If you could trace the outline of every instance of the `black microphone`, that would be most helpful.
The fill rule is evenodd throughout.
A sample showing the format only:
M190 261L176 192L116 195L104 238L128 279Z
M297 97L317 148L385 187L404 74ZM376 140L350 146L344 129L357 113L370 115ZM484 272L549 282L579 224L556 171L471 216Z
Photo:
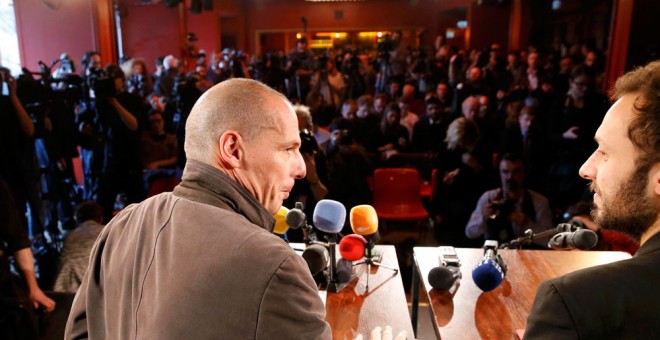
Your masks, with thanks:
M307 219L306 215L303 211L303 204L300 202L296 202L295 207L287 212L285 216L285 220L290 229L298 229L302 228L304 237L304 242L309 244L310 238L312 241L316 241L316 234L311 232L312 227L307 224Z
M501 256L497 254L498 242L494 240L486 240L484 244L484 257L475 267L472 272L473 281L482 291L487 292L497 288L501 283L506 275L507 268Z
M456 267L446 267L441 266L431 269L428 275L428 281L432 288L443 291L450 291L451 294L451 289L455 284L461 277L460 268Z
M434 289L441 290L449 290L452 295L455 292L456 284L462 277L460 269L461 263L453 246L442 246L438 249L440 253L439 260L440 266L432 269L428 274L428 279L429 283Z
M596 246L598 242L598 236L594 231L587 229L578 229L574 231L561 232L551 237L548 243L548 248L555 249L572 250L570 249L587 250Z
M311 274L314 276L328 267L329 261L329 255L328 250L324 246L316 244L312 244L303 251L302 257L306 261Z

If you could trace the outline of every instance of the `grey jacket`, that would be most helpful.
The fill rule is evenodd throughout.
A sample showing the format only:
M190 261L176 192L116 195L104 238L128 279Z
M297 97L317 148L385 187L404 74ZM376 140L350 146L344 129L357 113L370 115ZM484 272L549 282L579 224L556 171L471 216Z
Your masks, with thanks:
M172 193L165 193L126 208L107 225L92 249L89 269L75 298L66 327L65 338L154 339L273 339L282 337L296 339L331 339L331 327L324 321L325 309L306 264L284 241L272 234L274 219L254 197L241 186L216 169L204 163L188 160L182 182Z

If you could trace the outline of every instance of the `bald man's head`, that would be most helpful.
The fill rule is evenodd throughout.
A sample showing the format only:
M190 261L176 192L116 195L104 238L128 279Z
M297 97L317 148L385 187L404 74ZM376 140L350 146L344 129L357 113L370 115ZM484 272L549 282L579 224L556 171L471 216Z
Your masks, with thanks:
M292 106L284 96L263 84L257 81L239 78L224 81L216 85L204 93L195 104L186 122L185 139L184 148L187 158L209 163L217 147L219 138L225 131L230 130L238 132L244 140L250 141L262 130L276 128L274 118L275 112L283 106L287 106L293 112Z

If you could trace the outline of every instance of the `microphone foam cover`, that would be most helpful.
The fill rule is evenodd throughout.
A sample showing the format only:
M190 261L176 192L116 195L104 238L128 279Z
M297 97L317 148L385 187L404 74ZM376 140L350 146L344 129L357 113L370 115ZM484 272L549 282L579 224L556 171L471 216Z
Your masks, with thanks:
M341 259L337 262L336 269L337 273L336 271L337 282L342 283L348 283L350 280L352 276L352 266L353 268L352 262L349 261L345 259Z
M305 223L306 219L306 217L303 211L299 209L295 208L288 211L285 216L285 220L288 226L292 229L299 229Z
M580 229L575 232L573 239L573 243L576 249L583 250L587 250L592 248L596 246L598 242L598 237L596 233L589 229Z
M328 251L323 245L314 244L304 249L302 256L305 261L306 261L312 275L313 276L317 274L328 267L329 260L329 256Z
M475 267L472 272L472 277L475 284L484 292L488 292L496 288L500 285L504 278L504 274L495 260L491 258L487 258L479 262Z
M433 268L429 273L428 278L429 283L434 289L441 290L448 290L452 287L455 282L457 278L456 272L447 267L441 266Z
M342 258L351 261L355 261L359 260L363 258L365 254L365 245L366 241L363 236L355 234L350 234L345 236L340 240L339 245L339 252Z
M289 211L289 209L283 206L282 206L275 215L275 225L273 231L275 234L282 235L288 231L289 227L287 223L285 218L287 214Z
M346 209L340 202L327 199L323 199L317 203L313 215L314 226L319 230L329 234L335 234L340 232L344 225L346 218Z
M351 227L354 233L361 235L370 235L376 233L378 230L378 217L376 212L373 206L369 205L359 205L352 208L350 212L350 221Z

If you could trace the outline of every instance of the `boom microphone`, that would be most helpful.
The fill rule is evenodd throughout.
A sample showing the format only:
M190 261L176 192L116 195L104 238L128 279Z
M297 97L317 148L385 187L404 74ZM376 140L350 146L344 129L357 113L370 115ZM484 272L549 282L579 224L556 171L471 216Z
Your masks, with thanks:
M507 268L501 256L497 254L498 242L493 240L486 240L484 244L484 257L475 267L472 272L473 281L483 292L488 292L498 287L506 276Z
M571 250L569 249L587 250L595 247L598 242L598 237L596 233L588 229L578 229L571 232L562 232L555 235L549 240L548 247L554 249L558 249Z

